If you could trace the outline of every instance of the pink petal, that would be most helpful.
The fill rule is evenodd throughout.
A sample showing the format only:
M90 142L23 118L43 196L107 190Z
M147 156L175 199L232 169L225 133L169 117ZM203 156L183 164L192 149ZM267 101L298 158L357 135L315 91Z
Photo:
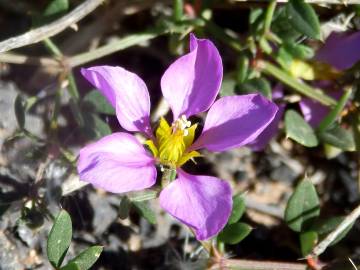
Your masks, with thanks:
M273 120L279 108L275 104L259 94L248 94L250 95L234 96L230 96L224 97L215 102L209 111L206 119L202 133L191 148L193 150L201 148L205 148L211 151L222 151L247 144L253 141Z
M353 33L345 33L332 32L328 38L327 38L323 47L317 51L315 59L329 64L339 70L342 70L350 68L357 62L360 60L360 31Z
M88 182L99 188L105 189L107 191L115 193L122 193L132 191L141 190L150 187L155 184L156 178L156 174L155 161L145 150L135 137L129 134L119 132L105 137L96 142L85 147L80 150L80 155L77 166L78 172L82 181Z
M276 136L279 130L279 124L282 118L284 112L285 106L286 105L279 105L279 109L276 114L273 120L260 134L256 139L249 144L246 146L248 146L254 151L261 151L265 149L265 148L273 137Z
M139 131L151 136L152 132L151 130L149 117L150 111L150 100L148 90L143 80L134 73L128 71L122 67L104 66L98 66L80 70L82 75L100 91L116 109L116 115L122 127L129 131Z
M209 108L214 101L219 91L223 74L222 60L217 49L212 42L206 39L197 39L192 33L190 36L190 52L176 60L165 72L161 80L161 87L164 96L171 108L175 119L184 114L188 117L197 113L205 111Z
M315 128L319 125L326 115L330 112L330 108L321 104L320 103L309 98L302 98L300 102L299 103L301 111L304 116L304 119L314 128ZM342 96L343 92L344 91L338 90L328 91L327 94L337 100Z
M221 231L226 224L230 215L232 207L232 200L231 189L228 183L217 178L209 176L198 176L188 174L181 170L178 170L178 178L167 186L160 194L160 205L173 216L185 224L193 229L198 240L204 240L212 237Z

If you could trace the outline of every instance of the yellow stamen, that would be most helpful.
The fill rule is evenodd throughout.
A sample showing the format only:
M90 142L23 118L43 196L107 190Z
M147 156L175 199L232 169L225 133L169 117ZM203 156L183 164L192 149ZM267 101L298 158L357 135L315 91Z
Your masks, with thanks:
M187 120L185 114L178 119L170 126L164 118L160 119L159 127L157 128L155 136L156 136L156 142L148 141L145 143L149 148L152 152L154 156L158 158L159 162L163 165L175 168L180 166L184 164L190 159L200 156L198 152L194 151L188 152L187 150L194 140L195 132L197 124L191 126L191 122Z

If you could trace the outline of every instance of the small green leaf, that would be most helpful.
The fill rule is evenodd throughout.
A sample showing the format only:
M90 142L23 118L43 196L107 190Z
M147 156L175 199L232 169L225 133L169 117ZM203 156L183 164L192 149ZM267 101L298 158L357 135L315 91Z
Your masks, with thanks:
M144 201L133 201L132 203L135 208L140 215L145 218L148 222L152 224L156 224L156 215L152 209L148 206L148 202Z
M232 224L238 222L244 213L246 209L246 207L244 199L242 195L241 194L233 197L233 205L231 214L228 221L228 224Z
M299 44L291 42L285 42L281 48L285 49L285 50L295 58L296 58L304 60L310 59L314 57L314 51L311 47L301 44Z
M52 16L64 13L65 12L69 9L69 4L68 0L52 0L46 8L43 14L43 16Z
M56 218L54 222L53 226L49 234L47 245L47 252L48 258L50 262L55 268L59 268L65 256L71 242L72 234L72 224L71 219L69 215L65 210L61 210L59 214Z
M64 266L61 268L59 269L62 270L81 270L77 264L75 263L68 263L68 264Z
M222 242L229 244L236 244L243 240L244 238L248 236L252 229L248 224L239 222L240 223L236 223L229 225L227 225L219 234L217 239Z
M302 255L305 257L306 256L310 253L317 242L318 240L318 234L314 231L308 231L300 233L300 242Z
M320 214L319 198L318 198L315 187L310 181L305 179L298 185L289 200L285 212L285 221L291 229L297 232L301 232L307 224L307 222L316 217Z
M318 135L320 136L321 141L346 151L354 151L355 149L355 141L352 132L343 128L336 123Z
M90 105L96 112L106 114L115 115L115 110L112 106L101 93L97 90L92 90L84 96L83 101L84 104L85 102L85 106Z
M87 270L97 261L100 256L101 252L103 251L103 247L101 246L92 246L83 251L77 256L68 263L74 263L78 266L79 270Z
M300 114L293 110L287 110L285 114L285 129L287 137L288 137L305 146L309 147L313 147L318 145L318 141L316 136L313 130L310 125L306 122Z
M311 229L315 231L323 238L336 229L339 224L343 221L345 217L341 216L335 216L325 219L317 220L311 227ZM351 229L355 223L351 223L342 233L337 236L330 246L334 245L343 239Z
M120 219L125 219L129 216L129 212L131 207L131 202L127 196L123 196L121 199L120 205L119 208L119 215Z
M25 109L24 102L20 95L17 95L16 99L15 100L14 106L15 114L19 128L22 129L24 128L25 122Z
M236 74L236 78L237 82L241 84L242 83L247 79L249 70L249 66L250 62L248 57L244 55L240 56L237 62Z
M270 99L271 99L272 94L271 93L271 86L269 82L265 79L263 78L255 78L250 80L240 85L239 86L240 91L246 93L250 93L259 92L266 97Z
M306 4L304 0L289 0L286 6L286 10L289 22L296 30L305 35L311 38L320 39L320 25L319 20L314 10L310 4Z

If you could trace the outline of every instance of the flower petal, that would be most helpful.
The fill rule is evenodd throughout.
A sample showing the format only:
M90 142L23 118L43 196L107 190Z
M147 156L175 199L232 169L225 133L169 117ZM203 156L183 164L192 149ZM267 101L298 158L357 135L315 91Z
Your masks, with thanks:
M184 114L187 117L207 110L214 101L220 89L223 73L222 61L217 49L211 41L206 39L197 39L192 33L190 36L190 52L176 60L165 72L161 80L161 86L163 94L170 106L175 120Z
M191 150L195 150L201 148L205 148L211 151L222 151L247 144L251 142L271 123L274 118L278 108L275 104L259 94L248 94L250 95L234 96L230 96L224 97L215 102L209 111L205 121L204 128L200 136L191 147Z
M221 231L226 224L230 215L232 207L232 200L231 189L228 183L215 177L190 175L179 169L178 172L178 178L167 186L160 194L160 205L173 216L193 229L198 240L204 240L214 236Z
M145 150L135 137L129 134L119 132L105 137L96 142L85 147L80 150L80 155L77 166L78 172L82 181L88 182L98 187L114 193L122 193L132 191L141 190L150 187L155 184L156 178L156 174L155 161Z
M283 105L279 105L279 109L276 114L273 120L260 134L255 140L247 145L248 146L254 151L262 151L268 144L273 137L278 133L279 127L279 122L281 121L284 111L285 106Z
M97 88L108 100L116 110L117 117L122 127L129 131L139 131L144 133L151 137L152 132L151 131L149 113L150 115L150 100L148 90L143 80L134 73L128 71L122 67L104 66L98 66L80 70L82 75Z
M304 116L304 119L309 123L311 127L315 128L319 125L326 115L330 112L330 108L321 104L320 103L309 98L302 98L300 102L299 103L301 111ZM327 94L337 100L340 98L343 93L343 91L342 91L336 90L338 91L328 91Z
M346 33L332 32L326 40L323 47L317 51L315 58L316 60L327 63L339 70L347 69L351 67L360 60L360 49L359 51L360 43L360 31L353 33Z

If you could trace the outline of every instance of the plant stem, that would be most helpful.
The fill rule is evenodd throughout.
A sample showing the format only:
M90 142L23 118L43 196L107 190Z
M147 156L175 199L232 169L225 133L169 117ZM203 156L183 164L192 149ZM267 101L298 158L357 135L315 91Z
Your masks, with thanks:
M352 92L350 87L350 89L345 90L345 92L336 105L321 122L318 127L318 132L321 133L326 130L329 126L335 122L337 117L340 115L347 103L350 97Z
M175 22L179 22L182 19L183 15L183 0L174 0L173 3L173 18Z
M55 56L60 58L64 56L63 55L59 48L57 47L55 43L54 44L50 38L45 38L43 41L44 44L49 51Z
M130 47L150 40L160 35L164 34L168 31L164 29L156 29L142 33L130 35L120 39L116 41L111 42L108 44L88 52L83 53L73 56L68 59L70 67L76 67L113 53Z
M266 36L270 31L271 24L274 13L276 6L276 0L271 0L268 7L266 11L264 24L264 28L263 35Z
M299 81L269 62L262 60L258 61L258 62L258 68L265 73L274 77L285 84L290 87L294 90L301 94L311 98L326 106L332 106L338 104L334 99L323 93L320 89L316 89L304 83Z

